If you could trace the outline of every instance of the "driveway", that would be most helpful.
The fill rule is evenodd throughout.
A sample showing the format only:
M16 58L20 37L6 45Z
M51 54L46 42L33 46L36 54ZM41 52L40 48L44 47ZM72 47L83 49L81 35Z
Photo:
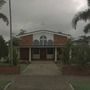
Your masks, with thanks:
M31 62L33 63L29 65L22 73L22 75L60 75L61 73L58 69L57 65L53 62L51 61L45 61L47 62L43 61L34 61L36 62Z
M12 82L12 85L6 90L71 90L71 89L67 81L64 77L61 76L61 72L59 70L57 66L54 62L50 61L43 62L39 61L37 62L33 62L20 74L22 75L18 75L15 80L13 84Z

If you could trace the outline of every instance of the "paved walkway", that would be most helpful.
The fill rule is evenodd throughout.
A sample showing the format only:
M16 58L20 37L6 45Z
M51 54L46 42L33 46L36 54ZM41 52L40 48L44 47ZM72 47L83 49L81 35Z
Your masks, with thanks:
M33 62L31 63L33 64L31 64L26 68L22 74L23 75L61 75L61 72L59 71L57 66L54 62L50 61L41 61L43 62L39 61L35 62L37 61Z
M32 62L32 64L31 64L26 68L22 74L17 76L14 83L6 90L71 90L71 89L68 82L67 81L63 76L62 78L60 71L58 69L57 65L53 62L49 61L51 62L46 61L48 62Z

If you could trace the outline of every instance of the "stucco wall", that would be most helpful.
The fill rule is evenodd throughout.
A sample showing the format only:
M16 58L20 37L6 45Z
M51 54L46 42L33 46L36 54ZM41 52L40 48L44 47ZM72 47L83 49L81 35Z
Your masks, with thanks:
M33 40L39 40L40 42L40 37L44 35L45 36L47 37L47 40L52 40L53 41L54 40L53 35L53 34L49 32L42 31L40 32L35 32L33 35Z

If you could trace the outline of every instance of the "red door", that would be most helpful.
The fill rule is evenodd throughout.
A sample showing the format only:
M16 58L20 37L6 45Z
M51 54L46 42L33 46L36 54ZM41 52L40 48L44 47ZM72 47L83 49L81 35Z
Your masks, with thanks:
M40 51L40 59L42 60L46 60L46 48L41 48Z

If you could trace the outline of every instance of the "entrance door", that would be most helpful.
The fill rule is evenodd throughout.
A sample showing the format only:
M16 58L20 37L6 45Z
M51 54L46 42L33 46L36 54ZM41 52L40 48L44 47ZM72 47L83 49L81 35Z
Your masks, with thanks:
M41 48L40 51L40 59L42 60L46 60L46 48Z
M29 60L29 48L20 48L20 59L23 60Z

